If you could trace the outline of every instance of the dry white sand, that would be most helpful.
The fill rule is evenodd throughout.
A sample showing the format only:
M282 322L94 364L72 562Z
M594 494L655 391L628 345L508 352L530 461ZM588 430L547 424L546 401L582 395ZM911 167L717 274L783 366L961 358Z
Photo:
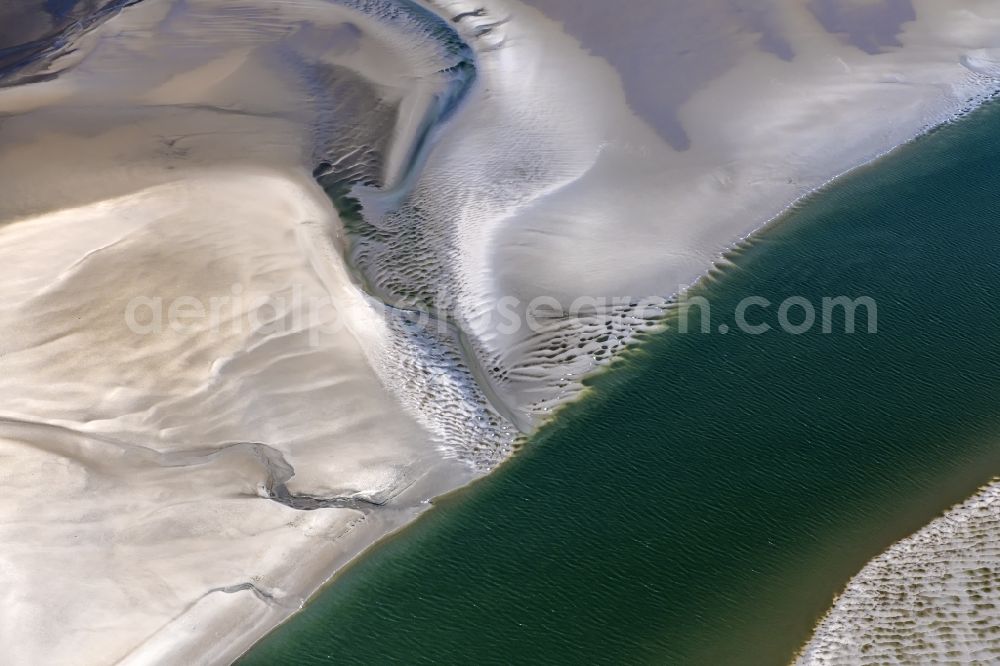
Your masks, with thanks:
M686 11L667 12L660 2L630 3L629 9L597 9L584 43L566 33L586 9L608 3L538 1L552 16L509 0L445 3L451 13L486 6L487 15L459 23L468 33L508 18L474 41L481 50L481 91L446 132L426 166L413 198L422 211L418 229L402 247L379 246L371 273L390 274L406 265L398 281L449 294L451 316L477 335L498 391L527 422L542 416L578 389L575 379L609 357L641 327L637 310L609 311L596 318L552 320L542 335L523 327L509 334L498 331L495 302L513 294L524 304L539 296L553 296L567 306L577 297L669 297L701 277L736 240L761 227L795 201L839 174L873 159L947 119L997 88L1000 71L1000 6L993 2L916 3L917 21L901 24L897 45L875 55L858 48L845 35L829 33L802 1L769 3L770 39L779 34L795 56L785 60L760 43L761 33L739 25L726 2L684 3ZM694 31L683 43L726 44L726 58L706 73L700 59L713 56L708 47L675 53L669 37ZM633 91L677 87L692 91L665 109L634 98ZM687 139L683 150L656 114L675 115ZM645 27L641 35L615 29L640 19ZM618 13L639 19L615 19Z
M0 430L5 500L0 506L2 593L0 636L13 663L105 663L128 657L137 663L214 661L215 649L228 657L294 610L348 556L412 518L427 498L471 478L470 469L442 458L427 435L382 385L368 360L385 326L341 272L340 292L331 297L301 248L314 248L313 223L329 221L329 204L308 179L246 170L199 174L127 196L20 221L0 230L4 327L8 334L0 383L3 408ZM184 329L143 336L123 325L128 301L151 294L170 304L180 297L223 304L219 327L199 318L181 319ZM286 494L323 498L333 507L304 512L281 501ZM153 324L151 310L139 309L136 320L143 327ZM346 316L351 326L335 325Z
M900 542L868 564L850 583L819 627L798 661L799 666L856 666L880 664L994 664L1000 662L1000 607L998 603L1000 574L1000 483L994 483L975 497L954 508L916 534Z
M704 3L706 16L639 2L630 10L720 52L671 53L684 65L658 66L670 44L641 42L627 32L590 35L570 24L570 12L604 3L543 4L549 15L509 0L437 5L444 16L486 8L454 24L478 53L478 81L458 114L439 130L416 175L405 168L427 110L454 73L427 24L375 2L372 16L328 3L146 0L103 25L48 68L63 73L52 82L0 89L0 322L7 334L0 362L0 439L5 496L0 506L0 638L12 663L224 663L289 614L340 565L427 505L423 502L488 470L509 451L513 422L525 430L578 390L580 377L614 355L676 291L704 274L725 248L828 179L907 140L994 90L1000 50L1000 6L988 1L915 2L916 20L867 32L830 33L831 15L785 0L747 23L733 19L730 3ZM358 239L354 258L369 287L382 298L408 294L465 332L463 339L386 319L384 303L365 294L340 257L346 246L340 222L308 172L320 158L340 160L384 187L357 189L377 233ZM518 296L517 315L538 296L658 298L650 314L624 302L576 319L551 318L543 331L498 329L493 315L502 296ZM185 329L144 335L126 326L125 312L136 297L203 305L229 297L223 326L189 315Z
M313 28L296 31L275 10L249 11L238 3L189 2L176 16L169 1L135 6L88 38L72 69L55 82L0 90L0 108L11 115L0 128L0 321L5 334L0 376L0 441L4 497L0 505L0 632L5 664L225 663L298 608L336 568L382 536L415 518L429 499L474 477L470 467L442 454L440 440L387 388L382 376L392 370L391 335L381 306L356 287L341 257L344 233L329 201L309 175L318 124L337 132L338 103L365 102L365 89L325 105L280 57L303 52L315 69L363 60L365 79L378 81L386 107L406 94L406 78L435 63L379 45L379 25L366 32L344 29L345 21L365 18L338 8L302 7ZM346 71L335 80L343 87L353 84ZM171 327L170 306L182 314ZM318 39L324 51L309 53Z

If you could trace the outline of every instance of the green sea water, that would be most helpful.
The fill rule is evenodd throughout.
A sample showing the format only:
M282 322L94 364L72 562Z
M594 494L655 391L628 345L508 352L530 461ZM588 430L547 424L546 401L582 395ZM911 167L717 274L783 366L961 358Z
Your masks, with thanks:
M1000 473L1000 106L992 104L839 181L748 242L695 290L712 303L714 334L668 332L653 336L621 362L591 381L588 396L565 409L496 474L446 498L411 527L380 544L341 574L302 612L243 657L242 664L529 663L787 664L842 587L867 561ZM815 302L842 295L876 300L878 333L822 334L819 325L806 334L716 332L746 296L761 296L776 304L793 295ZM776 312L757 309L750 318L777 326Z

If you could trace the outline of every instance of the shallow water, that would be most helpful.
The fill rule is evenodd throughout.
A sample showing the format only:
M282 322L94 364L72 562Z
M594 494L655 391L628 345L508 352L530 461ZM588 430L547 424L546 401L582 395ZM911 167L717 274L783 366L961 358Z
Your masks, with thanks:
M848 177L798 208L738 252L696 291L711 301L716 323L726 321L741 298L758 294L776 303L796 294L818 304L823 296L870 296L878 302L878 334L803 334L660 334L593 382L589 396L568 408L509 464L487 480L439 501L437 509L342 573L313 603L244 658L242 664L433 662L787 664L835 595L863 563L999 474L1000 345L994 330L1000 319L1000 224L1000 106L993 104ZM774 312L753 317L776 325Z

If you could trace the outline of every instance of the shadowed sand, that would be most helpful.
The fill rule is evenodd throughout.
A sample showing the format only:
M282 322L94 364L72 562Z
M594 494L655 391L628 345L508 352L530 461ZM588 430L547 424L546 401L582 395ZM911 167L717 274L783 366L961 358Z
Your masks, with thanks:
M422 6L405 0L261 3L230 0L144 0L31 66L37 82L0 88L0 321L8 334L0 366L0 441L6 497L1 509L0 637L17 663L225 663L286 617L344 562L415 515L434 497L489 471L508 454L517 428L528 431L581 389L578 381L655 323L670 297L705 273L726 249L804 194L964 110L995 91L1000 70L1000 7L988 2L796 3L641 3L607 16L600 3L535 2L542 11L507 0ZM522 305L542 294L565 302L579 296L653 298L644 310L629 302L579 318L552 318L542 330L499 331L490 315L500 297L516 295ZM126 314L136 298L202 303L229 298L222 327L194 315L186 326L145 333L127 325ZM435 326L410 325L413 313L429 313Z

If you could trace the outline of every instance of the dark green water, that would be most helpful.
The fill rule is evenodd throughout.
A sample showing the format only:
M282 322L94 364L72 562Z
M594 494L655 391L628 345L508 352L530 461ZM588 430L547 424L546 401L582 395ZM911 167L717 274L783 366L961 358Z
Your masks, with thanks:
M591 383L594 390L538 435L516 459L490 478L440 501L434 511L342 573L306 610L251 651L242 664L565 663L787 664L839 589L872 557L1000 473L1000 335L1000 106L992 105L848 177L806 203L732 257L734 263L703 283L698 292L711 300L717 323L728 321L741 298L758 294L776 303L798 294L818 304L824 296L871 296L878 302L878 333L727 335L663 333ZM751 319L776 320L757 309Z

